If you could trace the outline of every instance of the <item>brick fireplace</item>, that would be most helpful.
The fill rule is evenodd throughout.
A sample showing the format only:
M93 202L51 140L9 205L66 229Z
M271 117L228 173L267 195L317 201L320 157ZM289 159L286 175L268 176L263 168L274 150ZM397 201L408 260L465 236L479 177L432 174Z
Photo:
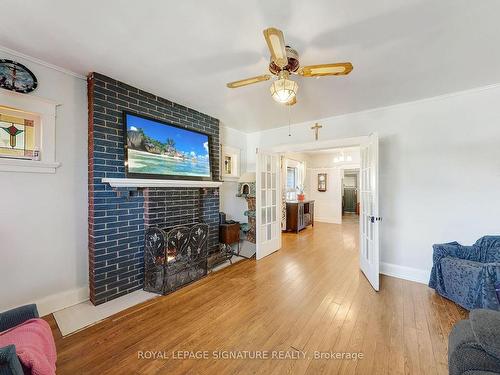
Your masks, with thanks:
M212 138L211 153L213 181L219 181L219 121L209 116L97 73L91 73L88 78L88 106L89 110L88 127L88 187L89 211L88 216L90 301L97 305L142 288L144 284L144 232L149 227L161 228L203 222L209 226L208 252L216 252L218 247L219 188L164 187L160 188L112 188L109 184L101 182L101 178L125 178L122 111L127 110L135 113L152 117L209 134Z

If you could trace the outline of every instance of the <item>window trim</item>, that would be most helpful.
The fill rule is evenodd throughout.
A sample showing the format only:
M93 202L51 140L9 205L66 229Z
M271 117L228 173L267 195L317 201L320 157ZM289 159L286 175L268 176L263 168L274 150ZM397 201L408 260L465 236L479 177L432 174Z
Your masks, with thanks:
M40 118L39 126L40 128L40 161L11 158L0 158L0 172L20 172L43 173L55 173L60 164L55 158L56 154L55 136L56 128L56 102L32 95L22 94L5 90L0 90L0 105L6 107L21 111L30 113Z
M285 193L286 191L286 200L288 201L292 201L297 200L297 187L298 173L299 171L297 166L288 166L287 164L286 171L287 171L286 186ZM294 187L289 187L288 184L288 170L293 168L294 172Z
M287 190L292 190L290 189L296 190L297 186L298 171L298 167L295 167L287 166L287 180L286 178L287 183L286 186ZM289 187L288 184L288 173L289 169L292 169L294 174L294 187Z

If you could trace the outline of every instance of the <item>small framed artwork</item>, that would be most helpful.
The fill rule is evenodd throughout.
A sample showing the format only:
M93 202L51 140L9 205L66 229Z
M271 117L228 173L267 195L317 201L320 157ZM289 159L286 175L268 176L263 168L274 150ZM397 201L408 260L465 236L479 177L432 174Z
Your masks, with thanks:
M233 161L232 160L232 156L226 155L224 155L224 174L227 175L232 175L232 165Z
M222 145L221 149L222 151L221 160L222 166L221 164L222 179L226 181L232 180L234 181L238 180L240 176L240 172L239 168L240 164L240 155L241 153L239 149L228 146Z
M326 192L327 190L327 174L325 173L318 173L318 191L322 192Z

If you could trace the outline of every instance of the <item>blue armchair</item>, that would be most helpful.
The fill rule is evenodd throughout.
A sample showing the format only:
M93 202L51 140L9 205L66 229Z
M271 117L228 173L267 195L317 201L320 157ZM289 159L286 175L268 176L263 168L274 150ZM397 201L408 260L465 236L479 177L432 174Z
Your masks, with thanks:
M463 246L456 242L433 245L433 266L428 286L434 289L441 295L469 310L481 308L500 310L500 304L494 287L500 280L500 236L484 236L471 246Z
M36 305L32 304L13 309L0 314L0 332L14 327L30 319L38 318L39 316ZM0 348L0 375L24 375L24 372L16 353L16 349L14 345L8 345L8 346Z

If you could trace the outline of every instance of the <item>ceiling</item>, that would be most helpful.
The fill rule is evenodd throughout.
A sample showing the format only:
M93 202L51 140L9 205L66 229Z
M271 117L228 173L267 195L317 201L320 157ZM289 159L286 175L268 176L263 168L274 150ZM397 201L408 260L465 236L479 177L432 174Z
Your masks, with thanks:
M234 90L226 88L226 82L266 73L269 56L262 33L263 28L274 26L284 30L286 42L299 51L301 63L305 65L343 61L352 61L354 71L346 77L299 78L298 104L290 109L291 122L295 123L419 99L500 82L500 34L498 27L500 1L496 0L383 0L290 0L286 1L250 0L243 2L231 0L202 1L198 0L169 1L103 0L68 1L64 0L2 0L2 9L8 9L8 17L3 17L0 26L0 44L7 47L84 75L91 71L102 73L219 118L224 125L249 132L285 125L289 122L287 108L274 102L269 93L269 81Z

